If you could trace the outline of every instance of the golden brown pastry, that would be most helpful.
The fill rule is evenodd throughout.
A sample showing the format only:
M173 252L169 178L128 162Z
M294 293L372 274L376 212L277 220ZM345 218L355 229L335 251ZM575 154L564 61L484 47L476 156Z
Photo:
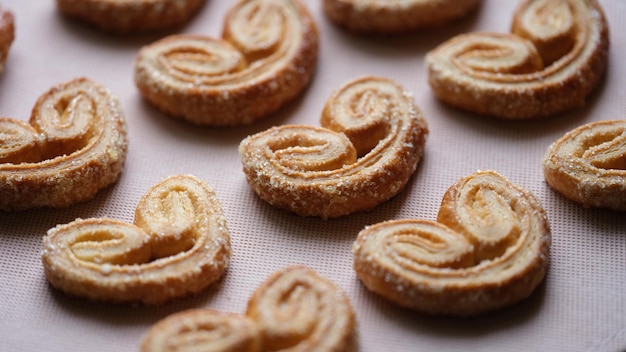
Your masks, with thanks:
M91 24L103 31L121 34L170 28L184 23L192 17L204 3L204 0L56 0L58 8L62 14Z
M136 209L134 225L107 218L79 220L50 229L44 238L42 260L46 276L51 285L69 294L99 300L118 302L141 302L147 304L158 304L176 298L199 292L220 278L226 269L231 255L230 236L220 203L212 189L205 183L190 175L176 175L168 178L153 186L139 202Z
M221 312L209 309L192 309L170 315L153 325L143 339L141 347L141 352L196 351L227 352L237 351L244 352L262 352L260 334L257 326L254 321L240 314Z
M347 296L331 282L306 266L296 265L285 268L274 273L255 291L250 299L245 316L206 309L189 310L169 316L155 324L143 338L142 352L193 350L212 351L348 351L356 351L358 345L355 314Z
M15 33L14 15L8 10L0 6L0 72L2 72L4 68L4 64L7 58L9 51L11 45L14 39Z
M274 206L291 211L303 216L318 216L324 218L338 217L370 209L394 196L402 190L415 170L423 152L428 131L427 124L412 97L398 84L386 78L367 76L350 82L334 92L326 104L321 119L323 128L300 125L290 125L275 127L248 137L241 142L239 149L244 172L251 187L261 198Z
M329 19L336 24L354 32L371 33L392 33L405 32L417 29L440 26L462 17L479 5L482 0L323 0L323 11Z
M549 185L569 199L586 207L598 207L621 211L626 211L626 120L610 120L589 123L572 130L553 143L547 150L543 162L543 169L545 178Z
M135 61L135 83L144 98L166 114L201 125L230 126L249 124L274 112L301 92L309 83L316 68L318 49L318 31L312 18L305 6L298 0L240 0L229 11L225 20L222 39L187 34L170 36L142 48Z
M308 267L296 265L275 272L254 292L248 304L246 315L258 324L262 337L263 351L355 351L357 347L356 318L347 296L331 282Z
M86 78L80 78L54 86L41 96L33 108L29 123L7 118L0 118L0 171L0 210L20 210L39 207L63 207L90 199L101 189L115 182L123 167L127 150L127 133L125 119L118 100L109 90Z
M606 69L609 49L609 29L602 10L597 0L524 0L515 12L511 34L485 33L462 34L447 41L427 54L427 62L430 86L437 97L444 102L461 109L506 119L527 119L544 117L580 107L584 104L586 98L593 90Z
M551 234L546 214L537 199L530 193L512 184L502 176L492 171L482 171L463 178L449 189L444 196L436 222L427 220L398 220L379 223L361 230L353 246L354 268L358 276L368 289L402 306L433 315L471 316L503 308L526 298L543 280L548 265Z

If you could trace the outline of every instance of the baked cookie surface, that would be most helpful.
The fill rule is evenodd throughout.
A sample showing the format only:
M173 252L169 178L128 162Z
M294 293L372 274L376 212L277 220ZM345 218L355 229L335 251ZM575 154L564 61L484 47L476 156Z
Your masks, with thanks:
M596 0L524 0L514 14L511 34L483 32L461 34L446 41L427 54L428 80L435 97L448 104L464 110L505 119L531 119L549 116L581 107L599 82L607 67L609 44L609 29L602 9Z
M240 0L227 13L224 23L222 38L185 34L169 36L144 47L139 52L134 63L134 82L145 99L166 114L198 125L221 126L235 126L249 124L271 114L301 93L312 79L317 63L319 35L313 19L305 6L298 0Z
M42 261L46 277L52 286L69 294L94 300L127 303L160 304L170 300L200 292L219 279L226 270L231 257L230 235L221 205L214 192L206 183L190 175L176 175L165 179L152 187L138 203L133 224L107 218L79 219L50 229L43 240Z
M589 123L568 132L552 144L546 151L543 162L543 168L545 179L551 187L569 199L586 207L605 208L620 211L626 211L626 120L608 120Z
M360 232L353 246L354 268L358 277L368 289L401 306L432 315L457 316L472 316L494 311L516 303L528 297L544 279L547 270L551 240L551 234L546 212L532 194L514 185L498 173L491 171L481 171L463 178L449 188L443 198L436 222L421 219L394 220L378 223L367 227Z
M58 10L63 14L90 24L103 31L120 34L150 31L171 28L182 24L189 20L200 8L206 0L56 0Z
M106 88L86 78L80 78L54 86L37 100L28 123L10 118L0 118L0 133L3 137L0 141L0 210L20 210L42 207L64 207L91 199L100 190L115 182L122 171L128 147L126 120L118 99Z
M323 0L323 7L324 13L332 22L353 32L362 33L401 33L426 28L438 27L465 16L480 4L482 0Z
M403 87L390 79L372 76L365 76L347 83L333 93L325 105L321 120L323 127L299 125L287 125L274 127L246 138L240 143L239 150L245 175L250 186L261 198L276 207L288 210L303 216L317 216L323 218L333 218L371 209L402 191L414 172L422 155L428 133L427 123L412 97Z

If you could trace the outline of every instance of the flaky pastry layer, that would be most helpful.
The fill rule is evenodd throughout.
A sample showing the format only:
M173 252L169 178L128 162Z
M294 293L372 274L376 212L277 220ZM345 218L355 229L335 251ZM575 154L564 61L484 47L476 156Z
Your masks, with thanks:
M261 352L261 336L257 325L252 319L240 314L222 312L210 309L191 309L173 314L159 321L151 327L142 340L141 352L163 352L187 350L194 351L229 352L233 351L250 352Z
M91 24L103 31L120 34L148 31L170 28L183 24L191 18L204 3L204 0L56 0L59 11L66 16L78 19Z
M245 175L250 186L261 198L274 206L291 211L303 216L318 216L324 218L338 217L370 209L394 196L404 188L421 158L428 133L427 124L412 97L397 83L385 78L367 76L349 82L334 92L326 104L321 119L322 127L298 125L289 125L274 127L246 138L240 143L239 150Z
M426 62L428 67L429 83L435 95L442 101L458 108L477 113L508 119L528 119L544 117L581 107L589 95L595 88L606 69L609 49L609 34L608 25L599 3L594 0L524 0L515 12L511 34L478 32L459 35L445 42L427 54Z
M626 120L605 120L586 124L568 132L552 144L546 151L543 162L543 169L545 178L549 185L567 198L586 207L606 208L621 211L626 211Z
M353 32L366 33L397 33L426 28L441 26L465 16L480 4L482 0L323 0L323 7L324 13L332 22Z
M41 207L63 207L91 199L98 191L116 181L123 168L127 150L127 129L124 115L118 99L107 89L86 78L79 78L55 86L41 96L33 108L29 123L9 118L0 118L0 170L0 210L19 210Z
M368 227L361 231L353 246L354 268L359 278L368 289L401 306L434 315L471 316L497 310L513 304L529 296L544 279L548 265L551 234L546 213L536 198L526 191L512 184L502 176L492 171L482 171L463 178L449 189L444 196L436 222L428 220L396 220L379 223Z
M306 266L294 265L280 270L274 273L260 285L249 300L246 314L242 315L205 309L189 310L174 314L156 323L143 338L142 345L142 352L170 351L177 350L228 351L357 351L357 343L356 318L352 307L345 293L328 280Z
M136 57L134 78L136 85L144 98L166 114L201 125L222 126L232 126L249 124L272 113L301 93L311 80L317 63L319 34L313 19L305 6L298 0L239 0L227 13L221 39L187 34L170 36L142 48Z
M168 178L153 186L142 198L136 208L134 225L107 218L81 219L50 229L43 239L42 260L46 277L52 286L69 294L96 300L116 302L140 302L146 304L159 304L172 299L200 292L219 279L227 268L231 256L230 236L220 203L212 189L205 183L190 175L177 175Z

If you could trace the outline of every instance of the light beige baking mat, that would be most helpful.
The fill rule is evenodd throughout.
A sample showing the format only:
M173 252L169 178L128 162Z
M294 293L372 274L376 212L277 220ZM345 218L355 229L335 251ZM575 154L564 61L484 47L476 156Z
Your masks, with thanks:
M547 146L567 131L591 121L626 118L626 0L600 0L609 21L611 40L608 74L583 109L551 118L530 122L503 122L448 108L434 98L428 86L424 60L425 52L457 33L482 30L508 32L516 0L486 0L480 9L467 18L447 27L396 38L378 38L350 35L330 24L323 15L319 0L305 0L320 28L321 44L318 69L308 90L300 98L270 118L245 128L223 129L201 128L167 117L142 100L132 81L133 61L139 48L161 37L164 33L125 37L107 35L59 16L53 0L5 0L2 4L14 11L17 27L16 38L0 80L0 115L27 120L35 100L52 85L85 75L110 88L120 99L128 121L130 145L125 168L118 182L88 202L60 210L36 210L14 213L0 212L0 351L134 351L150 325L167 315L187 308L204 307L243 313L251 292L273 271L295 263L306 264L345 289L356 310L361 351L626 351L626 213L584 209L551 190L543 179L541 161ZM467 320L428 317L397 307L367 291L352 271L351 246L358 232L366 225L390 219L418 218L435 219L443 192L458 179L480 169L494 169L538 197L548 213L553 232L552 257L547 278L531 298L502 312ZM330 92L349 80L369 73L393 78L412 92L431 128L424 158L403 193L372 211L330 221L301 217L275 209L257 198L246 183L236 147L244 137L274 125L293 124L319 125L319 115ZM137 201L153 185L169 175L191 173L211 184L221 200L232 235L233 257L226 275L219 284L196 296L155 307L94 303L62 294L48 285L40 262L42 237L50 227L76 219L104 216L131 222ZM219 36L224 14L233 1L210 0L180 32Z

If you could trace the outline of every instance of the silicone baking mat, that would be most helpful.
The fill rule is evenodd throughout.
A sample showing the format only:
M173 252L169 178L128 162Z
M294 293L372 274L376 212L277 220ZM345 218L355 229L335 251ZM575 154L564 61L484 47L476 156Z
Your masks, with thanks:
M458 111L439 103L429 90L424 62L425 53L451 36L467 31L508 31L517 0L488 0L467 18L442 28L396 37L356 36L340 30L326 20L318 0L305 1L320 28L321 42L318 69L310 86L298 99L274 115L250 126L238 128L201 128L165 116L142 100L132 81L133 61L140 47L175 32L220 36L223 16L234 1L209 0L188 24L174 31L122 37L105 34L60 16L52 0L2 1L16 16L16 38L0 80L0 115L27 120L35 100L52 85L84 75L110 88L120 99L127 118L130 144L124 171L116 184L99 193L93 200L64 209L42 209L19 212L0 212L0 351L137 351L141 338L151 324L172 313L188 308L205 307L242 313L252 292L271 272L292 264L306 264L346 291L357 313L360 347L361 351L509 351L625 351L626 343L626 214L585 208L573 204L549 188L543 179L541 160L548 145L569 130L591 121L626 118L626 0L600 0L609 22L611 43L608 73L583 109L537 121L507 122ZM548 213L553 235L551 262L546 280L530 298L515 306L490 315L469 319L433 318L402 309L367 291L352 271L351 244L364 226L390 219L420 218L435 219L443 192L458 179L480 169L494 169L538 197ZM321 110L330 93L344 83L367 73L395 79L413 94L431 128L423 159L403 193L371 211L333 220L304 218L276 209L258 199L246 183L236 147L244 137L278 124L318 124ZM188 172L210 183L221 201L231 230L233 253L231 264L222 281L198 295L158 306L120 305L93 302L66 295L48 286L40 260L42 237L50 227L76 219L104 216L132 222L135 205L148 188L167 176Z

